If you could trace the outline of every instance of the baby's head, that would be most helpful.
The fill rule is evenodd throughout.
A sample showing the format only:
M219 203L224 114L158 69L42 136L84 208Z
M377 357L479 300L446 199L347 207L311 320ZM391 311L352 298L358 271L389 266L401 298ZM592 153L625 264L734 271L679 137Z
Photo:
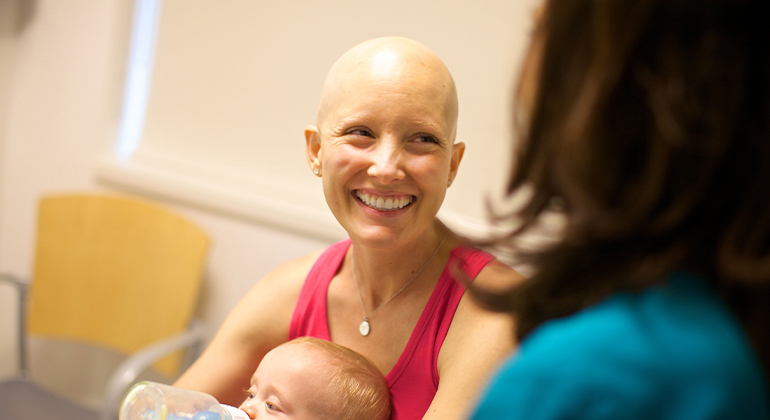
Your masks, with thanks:
M284 344L267 353L252 377L248 397L240 407L253 419L265 419L280 415L284 418L310 419L375 420L387 420L390 413L389 392L384 378L377 368L363 356L351 350L336 344L315 338L303 337Z

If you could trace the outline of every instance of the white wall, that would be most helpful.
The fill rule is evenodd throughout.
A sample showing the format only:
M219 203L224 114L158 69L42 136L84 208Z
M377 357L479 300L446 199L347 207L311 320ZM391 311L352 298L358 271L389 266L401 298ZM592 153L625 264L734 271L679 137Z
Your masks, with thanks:
M96 190L127 194L142 194L101 182L97 173L103 157L112 153L118 124L133 7L132 0L0 0L0 271L26 276L31 270L37 200L43 193L66 190ZM185 204L155 192L150 198L161 202L186 215L210 233L212 242L199 314L212 333L244 292L274 266L326 245L329 241L271 227L252 219L239 218ZM480 92L499 92L501 99L494 109L461 109L460 129L473 134L474 128L463 124L463 114L490 113L500 126L507 126L505 105L509 104L510 84L479 77L477 86L466 75L461 82L460 98L473 96ZM0 376L6 375L15 361L15 351L12 346L14 317L11 308L8 290L0 285ZM463 182L472 183L474 175L484 178L489 172L483 161L470 161ZM524 39L486 40L479 34L470 34L476 42L503 42L523 46ZM515 8L527 12L536 0L517 2ZM285 153L285 147L279 144L264 153ZM496 22L514 22L514 16L495 16ZM315 78L328 69L308 68ZM500 129L500 142L508 142L508 132ZM318 51L335 59L340 51ZM516 58L507 58L510 68L518 67ZM509 2L500 2L501 10L510 11ZM316 91L309 100L316 103L318 95ZM462 59L455 53L451 61ZM485 64L478 63L480 73ZM443 2L436 0L438 10ZM493 173L503 172L499 167Z

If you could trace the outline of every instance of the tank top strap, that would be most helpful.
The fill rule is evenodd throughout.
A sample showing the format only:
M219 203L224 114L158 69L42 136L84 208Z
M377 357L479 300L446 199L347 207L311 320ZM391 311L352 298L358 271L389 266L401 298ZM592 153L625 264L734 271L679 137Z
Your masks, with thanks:
M460 246L454 248L437 284L404 350L396 364L386 377L391 393L393 405L392 419L396 420L420 418L425 414L438 388L439 380L437 366L439 352L449 329L456 310L465 291L465 283L455 278L457 271L461 271L467 282L471 282L485 266L494 260L494 256L476 248Z
M312 267L303 285L292 315L289 332L289 340L303 336L310 336L330 341L330 334L326 317L327 311L327 293L329 285L341 264L351 243L350 239L346 239L331 245L321 254Z

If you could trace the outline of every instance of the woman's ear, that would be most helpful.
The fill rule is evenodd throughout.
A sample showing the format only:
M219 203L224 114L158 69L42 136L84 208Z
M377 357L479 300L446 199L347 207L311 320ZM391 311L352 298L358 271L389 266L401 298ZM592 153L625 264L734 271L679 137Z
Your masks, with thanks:
M320 152L321 148L320 135L317 127L310 125L304 130L306 141L306 152L308 163L311 169L316 176L320 176L321 174Z
M453 182L458 170L459 166L464 154L465 146L464 142L458 142L453 144L452 149L450 161L450 167L449 178L447 181L448 187Z

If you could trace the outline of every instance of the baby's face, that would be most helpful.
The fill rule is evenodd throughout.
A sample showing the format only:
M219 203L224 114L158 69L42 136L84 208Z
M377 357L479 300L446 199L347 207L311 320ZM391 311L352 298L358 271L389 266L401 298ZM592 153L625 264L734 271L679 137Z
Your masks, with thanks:
M334 418L330 414L336 406L333 395L328 389L328 379L333 371L324 354L304 345L289 344L274 349L265 356L251 379L248 396L239 408L247 413L251 419L298 419L319 420Z

